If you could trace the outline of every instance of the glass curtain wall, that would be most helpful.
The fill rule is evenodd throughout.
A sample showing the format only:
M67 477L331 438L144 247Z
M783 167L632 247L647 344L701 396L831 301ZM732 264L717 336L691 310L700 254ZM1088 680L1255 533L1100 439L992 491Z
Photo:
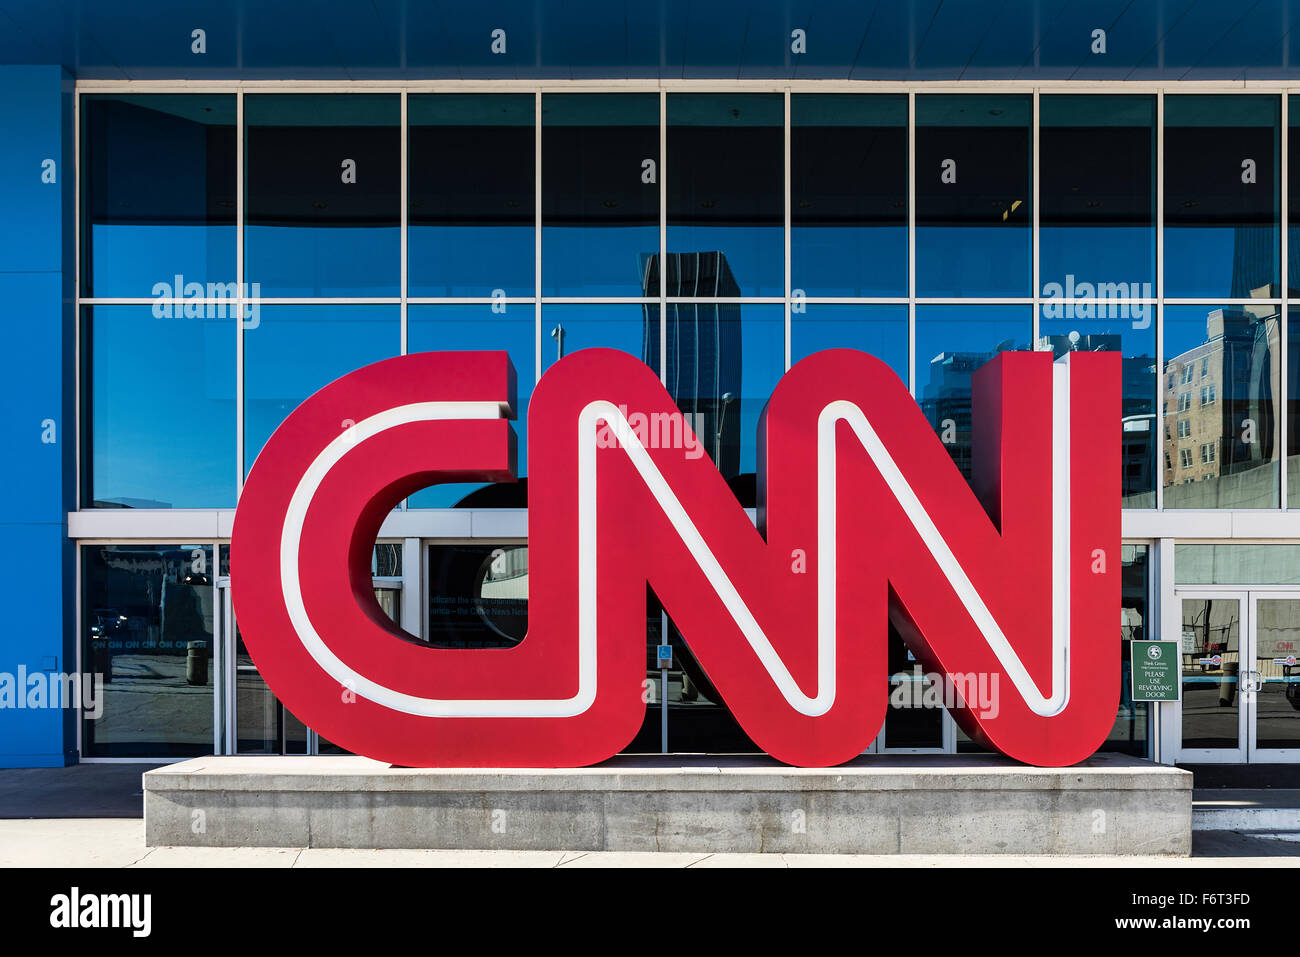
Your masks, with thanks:
M577 349L604 345L634 354L661 376L742 505L754 505L755 425L770 391L789 364L823 348L852 347L879 357L910 389L958 467L968 473L972 440L970 377L1001 350L1118 351L1123 359L1122 506L1133 509L1284 509L1300 504L1298 361L1287 313L1296 288L1299 207L1287 181L1297 159L1296 121L1281 93L789 92L755 90L465 93L391 90L283 94L250 87L240 92L94 92L80 95L80 507L92 509L230 508L263 443L295 405L331 379L380 358L429 349L506 349L516 369L522 403L546 368ZM527 417L519 416L520 483L429 488L410 497L404 509L527 506ZM669 695L702 716L708 684L687 665Z

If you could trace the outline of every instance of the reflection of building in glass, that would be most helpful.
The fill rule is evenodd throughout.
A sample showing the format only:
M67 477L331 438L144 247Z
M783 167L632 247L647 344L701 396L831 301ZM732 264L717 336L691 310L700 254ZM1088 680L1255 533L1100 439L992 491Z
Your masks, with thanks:
M1157 445L1153 384L1156 362L1152 355L1122 357L1122 408L1121 431L1122 466L1122 493L1125 507L1154 507L1154 476ZM1069 351L1123 352L1123 336L1118 333L1083 334L1072 332L1066 335L1043 335L1038 338L1035 348L1039 351L1051 351L1057 359Z
M740 470L740 421L742 377L742 340L739 303L669 303L666 307L665 321L667 346L663 377L668 391L697 432L697 437L724 476L733 478ZM668 253L666 287L667 297L739 297L740 291L722 252ZM660 332L656 305L646 305L642 358L652 369L660 369ZM652 253L643 259L644 294L658 296L659 278L658 255Z
M964 476L969 480L971 476L972 401L971 386L973 374L998 353L1015 347L1008 339L989 352L941 352L930 361L930 378L921 395L920 402L923 411Z
M1276 506L1276 482L1271 470L1258 467L1274 461L1279 439L1276 397L1280 393L1279 368L1272 358L1280 346L1280 318L1277 305L1219 308L1207 314L1205 342L1166 361L1161 387L1164 414L1163 469L1167 505L1216 507L1224 496L1238 506Z

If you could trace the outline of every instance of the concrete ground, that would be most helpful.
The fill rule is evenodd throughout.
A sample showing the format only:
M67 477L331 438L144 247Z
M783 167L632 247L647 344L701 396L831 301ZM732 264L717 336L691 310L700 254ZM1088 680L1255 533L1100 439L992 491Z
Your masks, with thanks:
M1195 835L1192 858L1128 857L1065 857L984 856L731 854L505 851L372 850L302 848L244 848L144 847L142 819L57 819L0 820L0 867L136 867L551 867L958 867L975 865L997 867L1099 867L1156 868L1269 866L1300 867L1300 842L1259 838L1224 832Z
M950 867L973 866L1011 867L1108 866L1166 868L1240 866L1300 867L1300 833L1266 837L1225 830L1195 832L1192 858L1004 856L730 854L504 851L372 850L301 848L147 848L143 839L141 773L154 765L116 764L84 764L68 768L0 771L0 867L494 867L754 867ZM1300 804L1299 791L1239 791L1234 794L1197 790L1197 806L1215 807L1233 799L1277 805L1283 796Z

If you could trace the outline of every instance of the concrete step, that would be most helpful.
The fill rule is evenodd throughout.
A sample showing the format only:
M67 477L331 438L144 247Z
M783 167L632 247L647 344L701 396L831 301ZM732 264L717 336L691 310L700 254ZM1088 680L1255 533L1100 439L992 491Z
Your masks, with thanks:
M1194 789L1193 800L1192 825L1194 831L1233 831L1300 841L1300 789Z

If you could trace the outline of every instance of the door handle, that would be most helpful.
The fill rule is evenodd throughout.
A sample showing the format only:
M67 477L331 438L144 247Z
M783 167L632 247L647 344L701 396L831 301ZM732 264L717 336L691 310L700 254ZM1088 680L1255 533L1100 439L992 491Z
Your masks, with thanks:
M1241 673L1240 677L1241 681L1241 690L1246 693L1256 693L1262 690L1263 684L1263 678L1262 673L1256 670L1248 670Z

